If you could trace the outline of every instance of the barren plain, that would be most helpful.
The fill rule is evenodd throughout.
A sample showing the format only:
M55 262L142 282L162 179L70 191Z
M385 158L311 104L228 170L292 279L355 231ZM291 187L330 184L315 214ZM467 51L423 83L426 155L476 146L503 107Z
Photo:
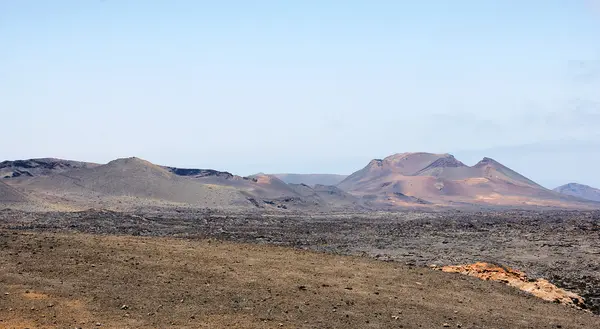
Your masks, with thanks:
M564 211L532 212L525 211L464 213L460 212L333 213L309 214L250 212L235 213L215 210L163 209L153 211L148 207L145 212L128 213L94 210L79 212L24 212L12 210L0 211L0 264L1 272L0 325L9 328L103 327L114 328L219 328L442 328L446 326L466 328L600 328L600 294L600 212ZM520 269L533 278L546 278L556 285L581 295L586 300L582 310L544 301L502 284L434 270L428 266L467 264L484 261Z

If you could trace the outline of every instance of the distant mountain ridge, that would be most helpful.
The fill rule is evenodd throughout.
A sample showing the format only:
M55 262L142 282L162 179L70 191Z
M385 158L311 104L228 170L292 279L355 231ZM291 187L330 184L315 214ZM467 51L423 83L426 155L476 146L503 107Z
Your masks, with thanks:
M595 188L587 185L575 183L569 183L564 185L562 185L552 190L556 191L556 192L581 198L588 200L600 202L600 189Z
M374 159L363 168L348 176L338 175L298 175L282 174L276 175L260 174L244 177L212 169L181 168L157 165L135 157L114 160L106 164L99 164L57 159L38 159L0 162L0 203L31 202L56 209L85 209L91 207L114 209L138 209L142 207L183 206L187 207L314 211L326 211L337 210L352 211L442 207L533 207L537 206L599 208L599 204L578 197L560 193L546 189L493 159L485 158L473 166L468 166L449 154L436 154L419 152L394 154L383 159ZM303 183L292 183L293 179Z
M91 168L99 166L99 164L86 162L49 158L41 158L37 159L20 160L10 161L6 161L0 162L0 178L14 178L24 176L28 177L45 176L81 168Z
M46 161L28 160L5 162L7 168L12 172L35 168L26 174L3 176L0 187L0 202L26 201L25 195L17 191L24 191L43 204L64 203L69 208L106 207L134 208L140 206L158 206L181 205L206 208L274 209L329 210L344 207L348 209L358 209L361 205L356 200L334 188L316 188L287 184L274 176L262 174L249 177L236 176L230 173L211 169L191 169L162 166L134 157L114 160L106 164L100 165L54 159L50 163Z
M274 176L289 184L305 184L310 186L321 185L337 185L347 177L347 175L329 174L304 174L282 173L277 174L271 174Z

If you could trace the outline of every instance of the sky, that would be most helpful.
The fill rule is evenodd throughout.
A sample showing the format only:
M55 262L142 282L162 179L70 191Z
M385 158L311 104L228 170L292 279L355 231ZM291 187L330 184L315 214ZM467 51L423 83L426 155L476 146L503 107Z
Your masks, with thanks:
M452 154L470 166L487 155L549 188L572 181L600 187L600 177L595 169L600 158L600 0L458 0L390 1L326 0L225 0L221 1L183 0L5 0L0 2L0 140L0 159L54 157L104 163L119 157L137 156L159 164L226 170L243 176L259 172L333 173L348 174L365 166L369 160L396 153L417 151Z

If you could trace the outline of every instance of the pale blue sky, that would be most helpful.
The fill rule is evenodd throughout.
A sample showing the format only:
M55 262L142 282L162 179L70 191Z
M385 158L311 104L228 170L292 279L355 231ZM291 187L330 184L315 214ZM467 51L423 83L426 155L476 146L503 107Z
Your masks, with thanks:
M349 173L364 166L370 159L407 151L449 152L471 165L484 156L492 157L548 187L573 181L600 186L600 179L593 169L600 160L600 4L594 0L412 1L291 1L247 1L0 0L0 108L3 123L0 135L5 144L0 153L0 159L55 157L103 162L119 157L138 156L160 164L221 169L244 175L260 172Z

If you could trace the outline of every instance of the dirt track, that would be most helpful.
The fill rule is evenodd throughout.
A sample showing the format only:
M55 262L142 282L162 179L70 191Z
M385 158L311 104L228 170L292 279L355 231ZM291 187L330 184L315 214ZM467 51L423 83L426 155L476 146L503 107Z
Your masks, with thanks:
M487 282L464 276L363 258L331 255L278 247L240 244L207 240L198 241L166 238L126 237L74 234L22 233L11 230L0 232L0 289L0 326L4 328L165 328L169 327L208 328L230 327L245 328L444 328L444 324L454 328L540 328L600 328L598 318L587 313L537 299L498 283Z

